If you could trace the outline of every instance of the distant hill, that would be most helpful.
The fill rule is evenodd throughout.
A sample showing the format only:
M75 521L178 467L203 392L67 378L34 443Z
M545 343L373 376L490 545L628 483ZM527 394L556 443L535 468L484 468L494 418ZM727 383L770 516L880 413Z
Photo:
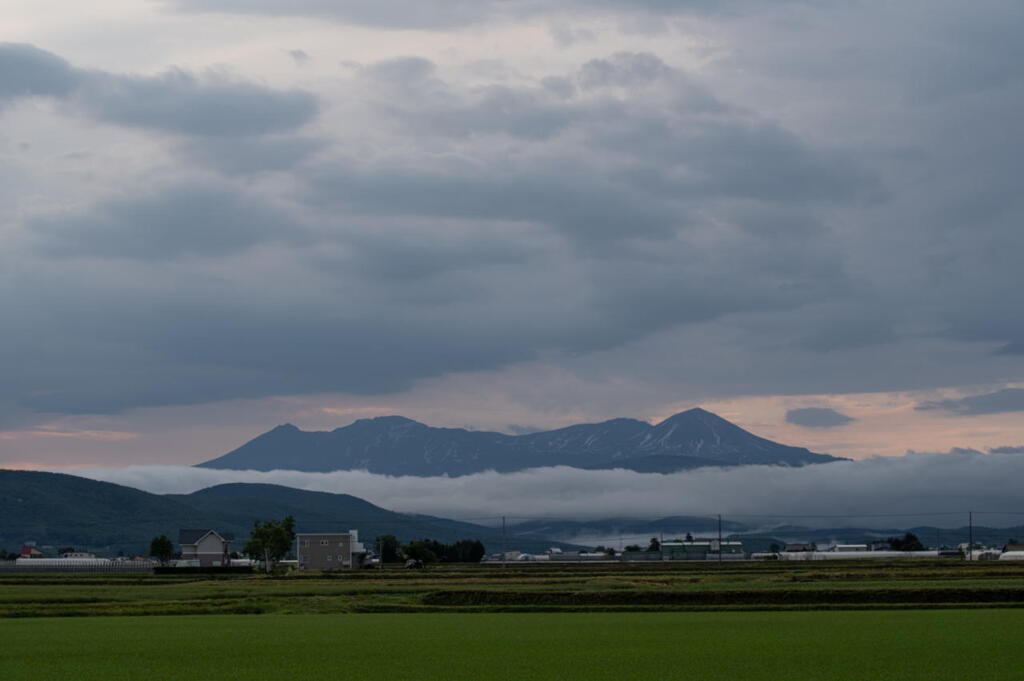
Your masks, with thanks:
M279 426L221 457L197 465L201 467L244 470L288 469L315 472L362 469L385 475L435 476L442 475L460 476L490 470L509 472L544 466L568 466L587 469L625 469L648 473L666 473L705 466L732 466L750 464L797 466L835 461L840 459L763 439L710 412L698 408L679 413L655 425L638 420L621 418L595 424L582 424L551 431L520 435L452 428L435 428L397 415L360 420L348 426L329 431L303 431L290 424Z
M350 495L306 491L274 485L236 483L216 486L186 495L157 495L119 485L63 474L26 471L0 470L0 549L15 551L25 540L56 547L69 546L97 550L107 554L145 552L152 537L164 533L176 541L178 529L211 527L240 537L235 547L240 549L255 521L281 518L290 514L296 518L298 531L345 531L358 528L361 538L368 542L380 534L395 534L402 542L426 537L449 543L461 539L480 539L490 551L500 550L503 541L498 529L429 516L395 513ZM537 551L553 545L567 548L573 545L550 541L536 535L516 547Z

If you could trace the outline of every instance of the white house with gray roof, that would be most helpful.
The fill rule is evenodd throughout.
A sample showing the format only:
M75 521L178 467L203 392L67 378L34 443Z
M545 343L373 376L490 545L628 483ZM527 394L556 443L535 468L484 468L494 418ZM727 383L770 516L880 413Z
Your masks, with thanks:
M230 565L230 544L235 536L227 533L222 534L212 529L181 529L179 533L179 543L181 547L181 557L183 561L194 561L199 567L218 567Z

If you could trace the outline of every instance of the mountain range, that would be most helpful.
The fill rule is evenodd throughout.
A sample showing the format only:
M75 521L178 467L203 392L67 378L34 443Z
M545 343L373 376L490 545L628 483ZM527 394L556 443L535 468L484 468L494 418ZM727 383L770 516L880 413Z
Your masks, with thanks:
M363 470L384 475L437 476L459 476L486 471L511 472L538 467L567 466L585 469L626 469L646 473L666 473L708 466L731 466L757 464L792 466L831 462L842 459L802 448L780 444L755 435L704 409L696 408L676 414L655 425L634 419L620 418L594 424L581 424L549 431L520 435L462 429L432 427L401 416L387 416L360 420L332 431L304 431L290 424L280 425L224 455L197 465L209 468L263 471L285 469L312 472Z
M370 543L376 535L393 534L401 541L429 538L448 543L463 539L480 539L490 551L500 550L503 540L500 529L425 515L403 514L387 510L352 495L307 491L276 485L239 483L223 484L185 495L158 495L119 485L58 473L0 470L0 549L15 551L24 541L35 541L41 545L68 546L114 554L120 551L129 554L145 553L151 538L163 533L176 542L178 530L188 528L211 528L235 534L240 551L255 521L278 519L290 515L295 517L298 531L311 532L359 530L361 538ZM517 548L536 552L552 546L571 548L576 545L549 541L535 533L517 543Z

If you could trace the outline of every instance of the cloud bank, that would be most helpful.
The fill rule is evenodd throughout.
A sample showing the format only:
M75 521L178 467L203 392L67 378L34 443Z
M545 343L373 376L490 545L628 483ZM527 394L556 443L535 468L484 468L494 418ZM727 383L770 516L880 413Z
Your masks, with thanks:
M1024 474L1024 457L1017 454L984 454L965 450L956 455L928 454L792 468L764 466L704 469L668 475L639 474L627 471L586 471L564 467L536 469L510 474L485 473L455 478L386 477L358 471L324 473L235 471L162 466L77 470L76 475L131 486L157 493L187 493L209 486L231 482L272 483L309 490L351 494L393 510L469 520L494 517L584 519L617 517L654 518L676 515L718 515L754 522L772 516L822 516L791 521L797 524L826 526L892 524L892 520L871 520L870 515L901 514L900 523L965 524L967 511L1004 513L977 522L1015 522L1010 513L1024 513L1018 486Z
M1008 388L997 392L946 400L924 402L916 408L922 411L941 410L964 416L988 414L993 414L1024 411L1024 389L1014 388Z

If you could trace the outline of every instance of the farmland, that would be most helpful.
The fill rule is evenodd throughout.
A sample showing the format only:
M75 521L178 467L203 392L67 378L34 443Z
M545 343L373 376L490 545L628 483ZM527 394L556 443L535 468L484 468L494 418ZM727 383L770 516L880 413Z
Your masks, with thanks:
M1024 607L1024 564L1002 562L968 563L956 560L828 563L693 563L558 565L449 565L417 570L394 568L326 574L191 576L21 574L0 576L0 619L66 616L269 614L612 611L834 610Z
M456 615L446 614L296 615L64 619L50 618L0 621L0 675L5 679L73 678L80 681L155 678L192 678L199 669L203 677L222 679L372 677L432 679L524 678L534 680L580 678L599 680L640 678L761 679L880 679L904 681L964 678L987 680L1018 678L1018 637L1024 622L1024 611L1013 610L889 612L537 613Z

